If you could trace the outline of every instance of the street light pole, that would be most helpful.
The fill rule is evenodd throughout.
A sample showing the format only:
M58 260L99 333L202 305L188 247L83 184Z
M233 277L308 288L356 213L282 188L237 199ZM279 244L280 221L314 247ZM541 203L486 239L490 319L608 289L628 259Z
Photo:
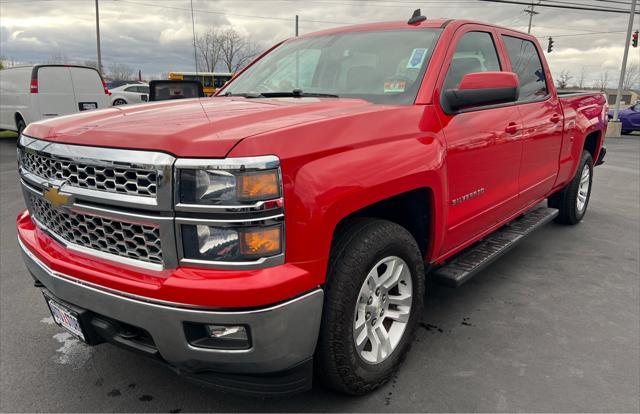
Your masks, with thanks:
M295 15L295 36L298 37L299 33L299 16L297 15Z
M99 20L99 7L98 0L95 0L96 25L96 29L97 49L97 62L98 68L97 68L101 75L102 75L103 71L102 71L101 48Z
M620 107L621 97L626 68L630 43L637 0L632 0L628 24L627 32L625 40L625 46L622 64L618 86L615 105L614 110L613 118L613 122L618 121L618 116Z

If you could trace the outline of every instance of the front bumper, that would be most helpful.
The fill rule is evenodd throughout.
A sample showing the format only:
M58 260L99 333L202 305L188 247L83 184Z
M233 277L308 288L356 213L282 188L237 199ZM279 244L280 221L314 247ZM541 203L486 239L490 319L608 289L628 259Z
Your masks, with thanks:
M134 326L148 332L152 339L159 358L179 372L199 380L229 389L245 389L243 382L251 383L248 391L262 393L263 389L254 379L258 377L266 378L267 392L302 391L310 386L310 362L314 352L319 331L323 300L323 290L315 289L301 296L273 306L243 311L221 311L173 306L144 298L125 295L53 270L44 263L19 240L26 266L34 278L43 285L47 293L62 301L115 321ZM243 325L249 328L251 343L250 349L236 350L199 348L188 343L183 326L185 322L227 325ZM279 373L290 377L282 383L283 387L273 387L274 381L268 380L269 376Z

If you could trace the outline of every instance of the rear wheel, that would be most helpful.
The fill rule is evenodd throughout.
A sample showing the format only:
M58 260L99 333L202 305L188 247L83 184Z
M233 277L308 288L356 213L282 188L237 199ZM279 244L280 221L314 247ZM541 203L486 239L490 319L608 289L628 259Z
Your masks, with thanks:
M17 127L17 131L18 135L21 135L23 131L26 127L26 124L24 120L20 117L18 117L16 125Z
M582 220L586 212L590 198L593 175L593 160L590 153L585 150L582 155L580 164L572 181L563 189L557 193L548 198L548 206L559 210L559 214L556 218L556 221L563 224L577 224Z
M326 386L350 394L363 394L376 388L388 381L397 370L410 347L416 326L422 315L425 285L423 260L415 240L407 230L397 224L382 220L364 219L352 224L342 235L332 250L318 351L317 368L321 379Z

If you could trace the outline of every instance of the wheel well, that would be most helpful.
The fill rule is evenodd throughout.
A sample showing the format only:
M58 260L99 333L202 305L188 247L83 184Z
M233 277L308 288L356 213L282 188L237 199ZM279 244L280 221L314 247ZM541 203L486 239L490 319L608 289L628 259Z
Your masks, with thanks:
M598 147L598 145L600 138L601 133L598 131L594 131L586 136L584 144L584 149L586 149L591 155L595 162L596 151Z
M341 220L336 227L333 238L334 244L342 230L346 228L353 219L360 218L377 218L387 220L395 223L403 227L412 234L416 241L421 252L424 258L429 245L430 229L430 223L432 199L431 191L427 188L420 188L391 197L380 201L356 211Z

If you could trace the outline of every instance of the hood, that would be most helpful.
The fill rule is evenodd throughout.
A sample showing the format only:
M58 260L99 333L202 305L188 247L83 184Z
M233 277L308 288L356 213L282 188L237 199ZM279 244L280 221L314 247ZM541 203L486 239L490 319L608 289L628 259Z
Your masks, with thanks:
M138 105L118 107L92 112L76 114L30 124L24 132L28 136L57 142L93 146L161 151L184 157L223 157L243 138L295 125L347 114L370 110L374 105L362 100L352 99L300 98L254 99L236 97L165 101Z

